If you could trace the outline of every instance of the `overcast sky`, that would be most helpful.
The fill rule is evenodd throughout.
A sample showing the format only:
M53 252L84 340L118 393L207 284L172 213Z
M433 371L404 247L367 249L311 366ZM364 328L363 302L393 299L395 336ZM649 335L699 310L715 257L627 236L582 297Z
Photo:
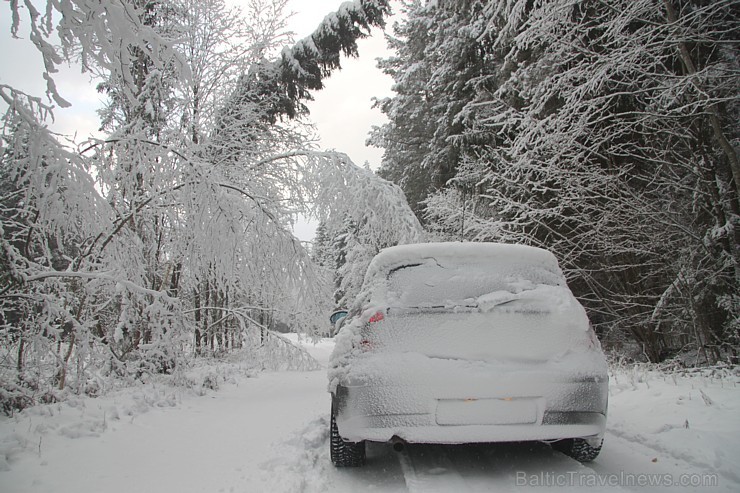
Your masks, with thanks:
M385 117L376 109L372 109L372 98L390 96L392 79L376 68L376 58L389 56L382 30L374 29L372 37L359 41L360 58L342 60L342 70L334 73L325 83L325 89L314 93L315 100L308 105L321 139L321 147L346 152L356 164L362 165L367 161L374 170L380 165L383 150L365 146L367 135L373 125L385 123ZM101 96L94 90L97 82L80 73L79 67L68 67L55 74L55 80L62 96L72 104L71 108L56 110L53 130L81 140L96 132L100 122L95 110L101 106ZM10 34L9 4L3 1L0 5L0 83L9 85L33 95L43 96L45 89L40 55L25 36L21 39L13 39ZM342 0L291 0L290 9L295 13L288 24L299 40L313 32L328 12L336 11ZM313 237L313 227L302 225L296 232L302 240ZM239 3L239 0L226 0L230 3ZM21 22L27 22L24 16Z

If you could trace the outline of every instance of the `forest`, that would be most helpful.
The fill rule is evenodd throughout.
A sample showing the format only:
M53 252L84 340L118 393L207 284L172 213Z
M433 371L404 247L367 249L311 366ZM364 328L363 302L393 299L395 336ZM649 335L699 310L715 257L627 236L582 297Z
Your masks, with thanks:
M153 374L174 374L194 357L215 357L252 347L269 347L275 358L290 358L290 349L273 332L278 323L311 335L325 331L330 311L353 304L369 260L383 247L422 241L491 241L535 245L554 251L607 350L621 358L692 365L736 364L740 340L740 249L738 136L738 0L405 0L397 4L402 16L385 34L395 55L378 63L394 80L394 96L374 101L389 123L371 130L368 142L385 150L378 173L354 165L346 154L317 148L305 103L347 56L358 56L357 40L384 26L392 11L388 0L359 0L339 4L308 38L295 41L286 29L287 0L248 0L240 10L219 0L81 0L9 2L13 36L25 28L44 62L47 91L43 97L0 83L3 113L0 150L0 404L6 413L73 394L95 395ZM69 106L54 84L58 68L68 62L95 76L107 104L100 111L100 129L107 137L74 142L47 129L55 109ZM300 213L320 223L312 246L299 242L290 228Z
M740 323L740 235L738 213L740 181L738 117L740 5L734 0L634 0L470 1L404 2L405 17L388 40L397 55L382 61L380 67L395 79L395 97L375 101L390 122L372 131L370 141L385 152L379 175L400 185L425 229L439 239L523 243L551 249L560 260L575 294L584 304L604 345L656 363L683 355L687 364L737 361Z

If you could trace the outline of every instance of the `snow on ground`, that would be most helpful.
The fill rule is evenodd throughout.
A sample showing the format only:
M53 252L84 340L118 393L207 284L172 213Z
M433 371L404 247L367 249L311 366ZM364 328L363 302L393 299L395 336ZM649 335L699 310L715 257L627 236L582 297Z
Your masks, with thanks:
M337 470L330 463L328 451L328 401L326 371L254 371L252 363L232 361L195 372L192 385L177 386L152 383L94 398L82 398L29 409L11 418L0 418L0 491L9 493L162 492L356 492L529 491L695 491L728 492L740 491L737 467L740 457L740 374L736 371L674 375L639 369L622 369L612 372L608 431L602 455L592 464L582 465L540 443L461 446L409 446L400 455L384 444L368 444L368 463L364 468ZM289 335L325 366L334 343L328 338L314 344L310 339Z

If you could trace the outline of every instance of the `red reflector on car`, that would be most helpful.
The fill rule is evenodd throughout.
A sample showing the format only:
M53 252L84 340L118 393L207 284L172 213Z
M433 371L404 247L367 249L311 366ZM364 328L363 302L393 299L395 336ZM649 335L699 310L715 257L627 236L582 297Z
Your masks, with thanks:
M369 318L368 322L371 323L375 323L384 320L384 315L382 311L378 311L373 315Z

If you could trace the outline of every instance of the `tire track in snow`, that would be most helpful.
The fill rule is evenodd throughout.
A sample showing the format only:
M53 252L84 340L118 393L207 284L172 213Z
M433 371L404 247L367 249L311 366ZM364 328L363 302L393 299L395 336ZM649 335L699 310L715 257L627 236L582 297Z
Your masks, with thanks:
M465 480L456 470L454 465L441 446L407 444L399 455L399 460L407 488L410 493L459 492L469 491Z
M659 468L660 472L668 473L675 477L685 473L696 475L718 475L719 483L718 488L702 488L707 491L719 491L725 490L736 492L740 483L740 474L727 468L712 464L685 453L678 452L668 447L652 443L651 439L641 434L620 432L613 429L607 429L606 442L609 446L602 451L602 455L607 457L616 456L622 461L626 459L618 456L629 453L629 459L635 461L638 465L630 464L628 471L641 472L640 467ZM603 463L594 464L600 472L604 469Z
M608 473L604 473L604 469L597 467L595 463L582 463L575 459L568 456L561 452L553 450L553 458L566 466L562 468L567 471L568 483L566 486L575 491L584 490L589 491L628 492L632 490L617 481L611 481L619 477L619 471ZM561 478L564 473L560 472Z
M674 460L683 462L690 466L694 467L701 471L705 471L710 473L717 472L729 480L736 483L740 483L740 474L726 468L719 468L714 465L700 459L688 452L673 449L656 442L654 438L651 438L639 433L632 433L612 427L606 430L613 436L635 445L651 450L657 455L663 457L669 457Z
M622 485L610 483L605 471L599 471L552 449L547 444L532 442L517 443L450 445L409 445L398 457L407 489L411 493L428 492L432 493L451 492L457 493L472 492L505 492L542 491L552 488L576 492L625 492L631 490Z

